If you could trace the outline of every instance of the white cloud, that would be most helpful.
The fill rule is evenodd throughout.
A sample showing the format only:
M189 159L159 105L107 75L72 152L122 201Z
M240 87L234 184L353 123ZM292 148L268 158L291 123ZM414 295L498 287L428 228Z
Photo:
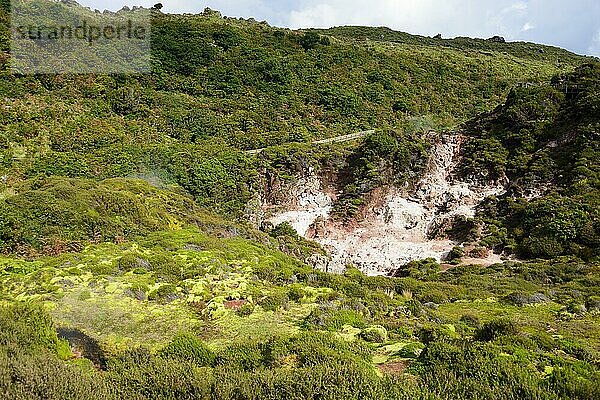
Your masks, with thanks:
M593 38L591 43L588 49L588 54L600 57L600 29L598 29L594 38Z
M523 20L527 17L528 9L527 3L521 1L506 6L499 11L493 8L487 8L487 19L489 27L495 30L496 33L500 33L506 36L510 39L513 39L516 27L521 25Z
M165 12L199 12L208 7L218 10L229 16L253 17L259 20L266 20L274 25L297 28L308 27L326 27L344 25L360 25L385 26L415 34L432 35L440 33L445 37L463 36L482 37L501 35L510 40L525 40L561 46L583 53L588 52L599 53L598 32L600 28L600 0L497 0L208 0L202 1L180 0L80 0L93 8L120 9L123 3L150 5L159 1L163 2Z
M596 0L571 0L567 3L563 0L300 0L293 2L294 7L283 22L286 26L298 28L305 27L326 27L340 25L361 25L386 26L406 32L427 35L441 33L445 37L463 36L486 37L501 35L510 40L524 40L560 46L577 52L599 54L597 32L600 28L600 2Z
M533 29L535 29L535 27L532 23L528 22L526 23L525 23L521 29L521 32L525 32L529 31Z
M370 1L358 0L321 0L319 1L300 1L289 15L287 25L297 28L318 26L323 27L339 25L382 25L409 32L431 35L442 32L445 36L471 35L482 36L491 36L497 34L504 34L510 36L512 32L518 32L525 22L524 18L527 12L527 2L511 0L499 0L492 2L469 0L448 0L444 1L428 0L374 0Z
M289 19L289 25L296 28L313 27L329 27L338 25L339 13L329 4L318 4L318 5L300 10L294 10L290 12Z

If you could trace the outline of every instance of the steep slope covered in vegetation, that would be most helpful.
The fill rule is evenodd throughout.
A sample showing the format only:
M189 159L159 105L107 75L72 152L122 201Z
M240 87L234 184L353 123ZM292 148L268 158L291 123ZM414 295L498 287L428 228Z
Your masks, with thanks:
M337 34L323 35L272 28L264 24L221 17L212 11L202 15L184 16L153 14L153 74L145 76L13 76L8 69L7 53L0 60L0 117L3 122L0 134L0 174L12 183L40 175L54 175L102 179L140 174L156 176L183 187L195 197L198 203L225 212L240 211L250 196L246 189L256 168L238 151L292 142L302 142L368 129L404 128L409 131L422 132L432 128L452 126L496 105L514 84L521 81L542 82L558 72L571 69L586 59L557 49L528 58L523 50L505 55L506 43L486 54L470 48L424 46L415 38L416 44L362 43ZM556 53L561 55L562 64L556 65Z
M574 254L586 259L597 256L600 245L600 174L600 102L600 65L596 63L581 67L573 74L555 77L551 84L514 89L505 104L489 114L468 124L466 130L473 136L465 148L464 172L473 177L483 170L490 171L490 178L504 173L512 180L506 197L491 200L481 211L482 218L488 225L490 235L484 239L488 245L508 248L526 257L553 257L566 254Z
M406 262L428 257L457 262L464 256L485 264L500 261L499 255L524 258L550 258L562 255L575 255L587 260L598 256L599 241L598 190L598 134L600 119L597 102L600 92L598 67L598 63L583 65L573 73L557 76L546 83L520 85L511 91L505 104L468 122L455 131L416 138L407 138L398 133L371 135L347 158L333 181L322 171L323 179L313 174L308 186L305 178L291 185L284 207L267 206L267 211L275 210L273 223L288 222L304 237L315 240L327 248L333 257L327 268L338 272L350 263L369 273L389 273ZM268 204L280 202L267 197Z

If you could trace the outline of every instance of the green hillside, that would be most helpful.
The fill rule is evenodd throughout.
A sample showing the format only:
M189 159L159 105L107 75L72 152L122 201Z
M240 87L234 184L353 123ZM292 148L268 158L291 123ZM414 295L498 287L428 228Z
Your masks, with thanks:
M550 258L571 253L585 259L597 258L600 247L600 137L599 133L600 123L600 63L582 66L575 73L556 78L544 85L518 88L511 92L505 104L467 124L464 129L472 136L464 151L466 156L462 172L475 176L477 171L488 170L496 174L507 174L511 182L508 195L500 199L491 199L481 212L481 217L487 223L489 234L483 241L490 246L506 247L526 257L539 257ZM530 202L524 199L530 192L539 192Z
M487 44L485 55L475 45L431 46L428 40L415 37L403 42L363 42L334 30L320 35L273 28L260 23L223 18L213 12L193 16L176 16L153 13L153 74L144 76L13 76L8 69L8 56L0 58L0 90L3 106L0 110L3 128L0 133L1 171L13 184L28 178L54 175L99 179L150 174L183 187L202 205L229 212L241 209L248 196L246 189L254 168L239 150L320 139L367 129L421 131L452 127L496 106L517 82L544 82L559 72L570 71L587 59L552 47L532 57L523 44ZM557 54L562 60L556 65Z
M8 1L0 0L0 397L8 399L384 399L597 399L600 392L600 174L600 67L596 60L548 46L465 38L432 39L381 28L352 27L299 31L275 28L260 22L223 17L210 9L199 15L168 15L152 12L153 73L145 75L12 75L9 69ZM444 266L431 259L411 262L389 277L369 277L350 266L342 276L321 272L307 265L307 258L326 254L323 248L300 237L288 224L257 229L244 218L266 185L294 181L309 168L332 180L340 192L332 210L337 219L352 225L369 195L383 187L413 183L426 169L432 130L461 132L466 138L459 173L467 179L488 181L507 176L508 193L485 200L474 218L452 227L476 250L493 249L515 259L487 267L459 264L460 255ZM373 129L377 132L350 142L316 145L313 141ZM89 12L73 4L52 3L83 15Z

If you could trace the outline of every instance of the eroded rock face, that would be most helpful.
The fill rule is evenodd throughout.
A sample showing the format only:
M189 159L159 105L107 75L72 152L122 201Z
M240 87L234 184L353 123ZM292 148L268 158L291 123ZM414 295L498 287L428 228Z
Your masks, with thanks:
M287 221L305 238L318 242L329 252L331 259L326 268L329 272L343 272L350 263L370 275L387 274L411 261L432 258L441 261L457 243L441 235L453 222L456 218L473 217L477 206L487 197L504 193L507 181L486 185L477 184L458 178L454 173L460 158L460 148L464 138L459 135L443 135L435 144L427 167L415 190L409 193L403 188L390 188L382 193L375 206L369 209L362 221L349 226L332 221L329 217L335 197L321 186L319 178L313 173L299 180L290 193L292 206L271 215L270 220L274 225Z
M275 226L283 222L289 222L299 234L304 237L308 237L310 228L319 219L328 219L332 208L333 200L333 195L324 193L320 179L310 170L307 177L299 179L292 189L289 194L292 200L288 209L276 213L268 220Z

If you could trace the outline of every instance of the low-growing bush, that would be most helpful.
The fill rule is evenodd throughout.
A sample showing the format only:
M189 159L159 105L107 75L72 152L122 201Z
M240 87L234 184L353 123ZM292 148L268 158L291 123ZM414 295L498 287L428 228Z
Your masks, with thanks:
M448 296L447 294L440 290L428 290L424 295L420 296L420 301L423 303L428 303L443 304L448 302L449 301Z
M250 316L254 311L254 305L250 303L247 303L243 305L236 311L239 316L244 317Z
M446 257L446 260L452 263L453 262L458 262L461 258L465 256L465 251L462 247L456 246L452 248L452 249Z
M600 296L590 296L586 301L586 306L588 310L593 311L600 311Z
M160 356L165 358L185 360L191 362L200 367L207 366L213 366L215 362L215 355L213 351L196 336L189 334L181 334L174 337L171 342L164 347L160 352Z
M372 326L362 330L360 334L360 338L368 342L377 343L382 343L387 341L388 335L387 331L384 327L380 326Z
M472 328L476 328L480 327L480 320L478 316L473 314L465 314L461 316L460 321Z
M273 292L261 300L259 304L264 310L269 311L276 311L283 307L283 308L287 307L289 299L287 293L279 292Z
M217 366L221 366L232 367L246 371L251 371L263 366L265 366L264 346L260 344L252 343L246 344L237 344L231 345L217 353L215 362Z
M288 299L294 302L298 302L303 298L305 297L306 293L302 287L298 285L293 285L288 289L287 294Z
M57 354L64 344L59 340L51 318L45 310L40 305L29 303L16 303L8 306L0 306L0 346L5 348L14 350L35 352L43 349L51 352Z
M323 305L315 309L305 318L304 323L307 328L318 329L333 331L338 331L345 325L350 325L357 328L361 328L365 327L365 319L363 315L353 310L345 309L340 309L335 306L327 305Z
M161 302L170 302L176 300L179 296L177 293L177 289L174 285L169 284L165 285L162 285L158 288L152 291L148 295L148 299L151 300Z
M541 293L536 293L530 295L518 292L514 292L505 297L504 300L509 303L514 305L521 306L544 303L549 301L548 297Z
M518 330L516 324L512 321L508 319L497 319L484 323L476 332L475 338L480 341L491 341L502 336L513 336L518 334Z
M401 350L396 353L394 354L403 358L415 358L419 357L425 347L422 343L414 342L412 343L408 343L407 345L403 346Z
M440 264L434 259L428 259L424 260L418 261L413 261L408 263L399 269L395 272L395 276L400 277L408 277L418 279L422 279L435 274L439 273L441 269Z

